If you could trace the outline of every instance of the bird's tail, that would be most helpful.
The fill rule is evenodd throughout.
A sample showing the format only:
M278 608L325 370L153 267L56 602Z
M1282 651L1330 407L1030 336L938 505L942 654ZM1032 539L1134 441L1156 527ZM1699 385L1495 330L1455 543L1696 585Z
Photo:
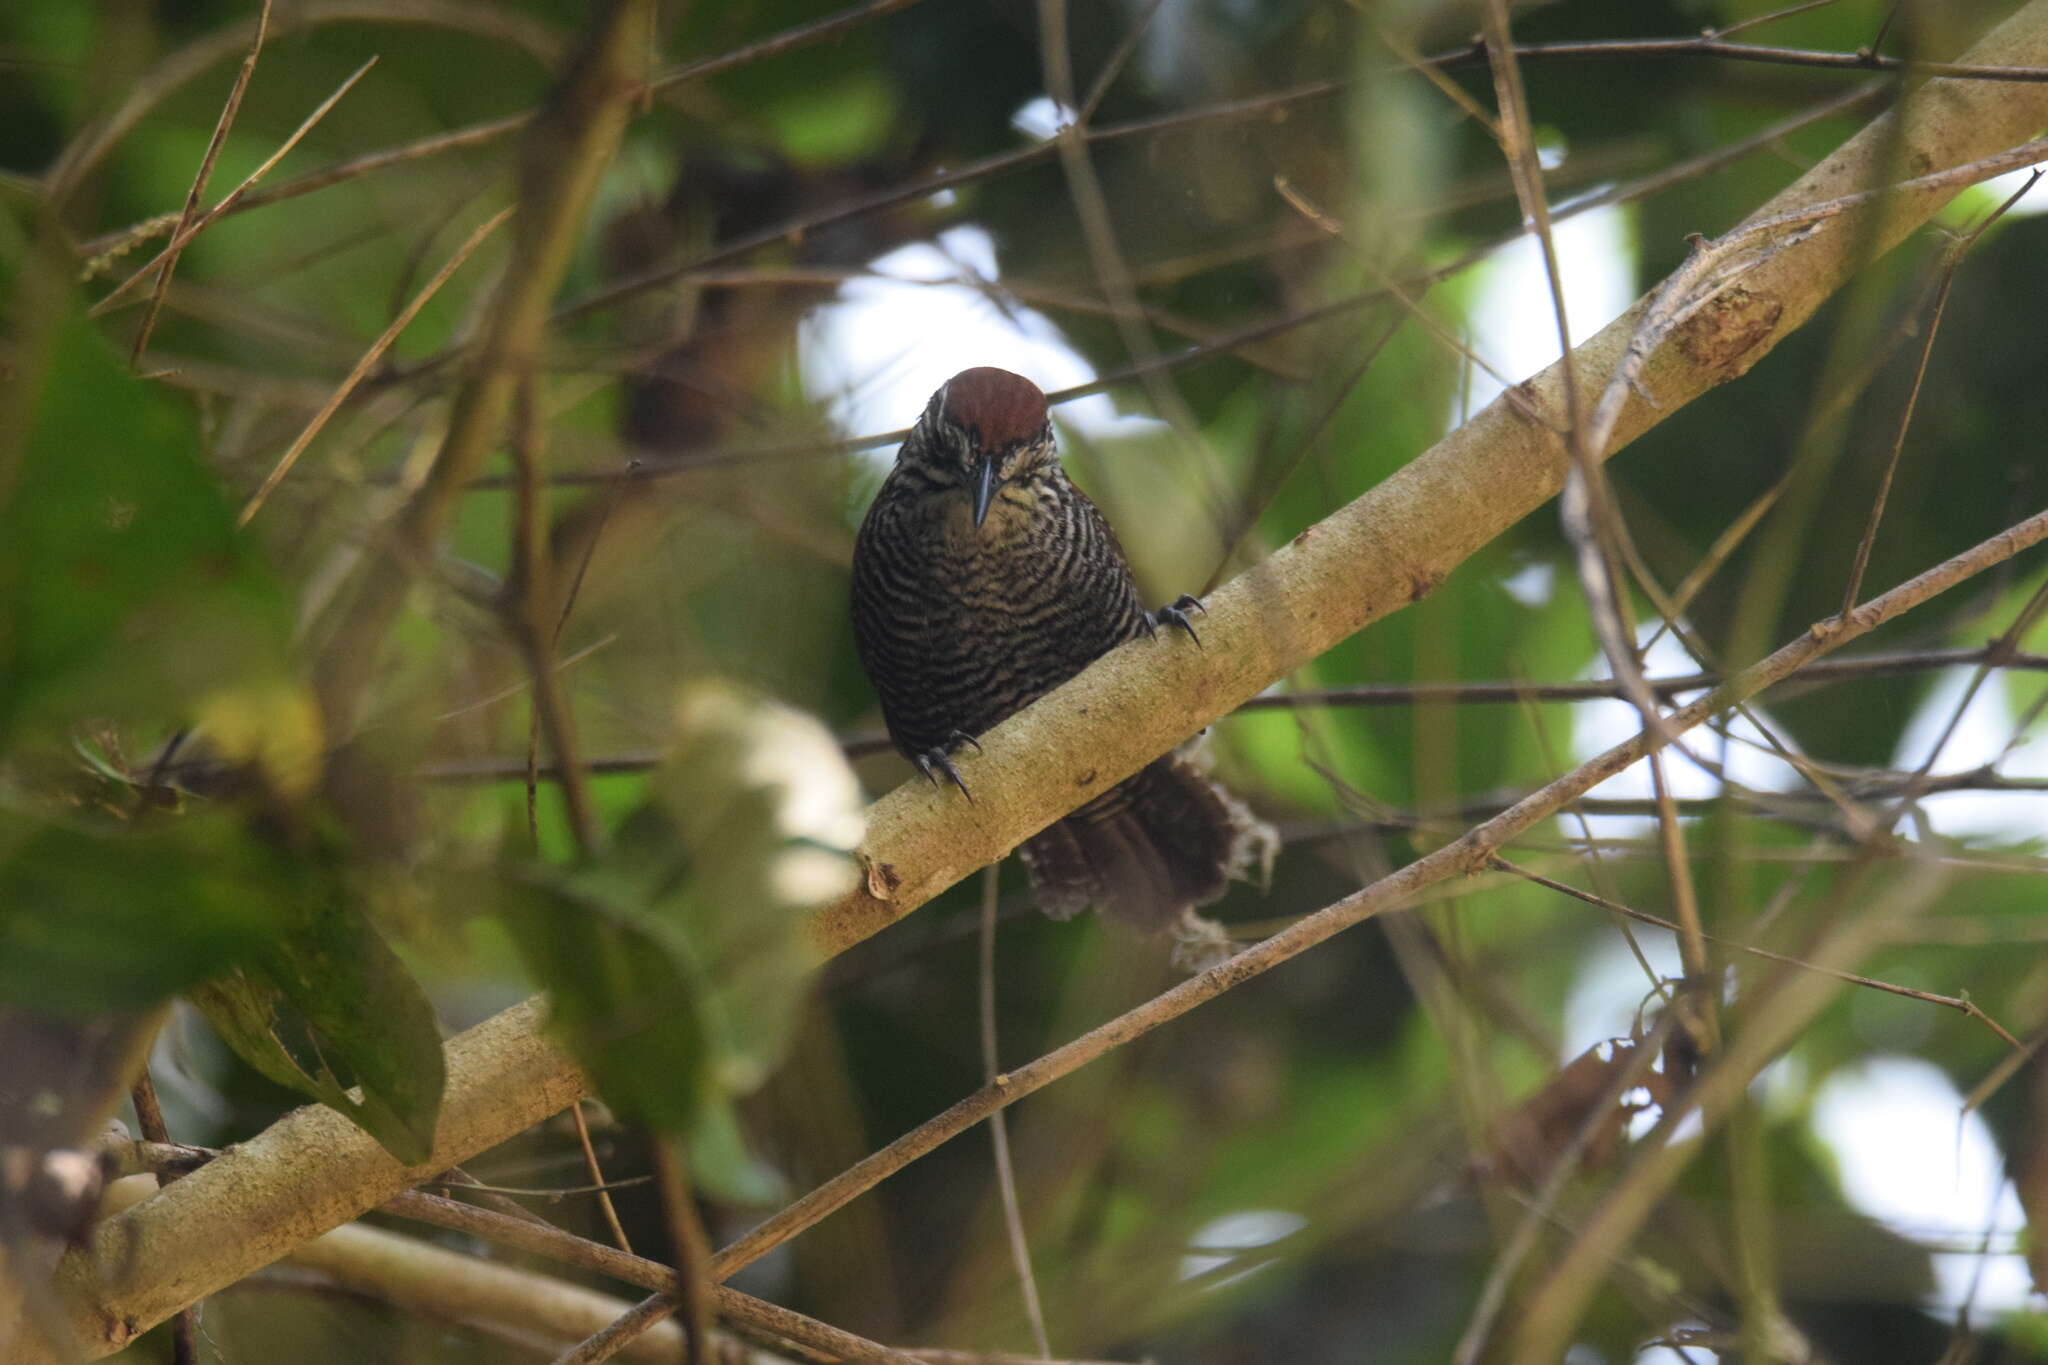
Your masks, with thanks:
M1021 845L1021 852L1041 910L1062 919L1091 906L1101 907L1141 932L1154 933L1174 927L1185 911L1219 899L1229 880L1267 871L1277 839L1271 827L1258 820L1240 801L1184 758L1169 754Z

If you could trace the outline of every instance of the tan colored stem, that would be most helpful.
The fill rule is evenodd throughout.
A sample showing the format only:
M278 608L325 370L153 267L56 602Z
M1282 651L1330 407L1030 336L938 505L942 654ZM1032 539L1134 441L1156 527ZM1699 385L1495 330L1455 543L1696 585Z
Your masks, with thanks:
M294 1249L282 1264L317 1273L322 1283L360 1293L428 1318L515 1332L548 1341L570 1342L597 1331L631 1307L628 1302L552 1276L463 1253L397 1233L351 1224L328 1232ZM632 1343L619 1358L656 1365L684 1365L684 1345L679 1327L662 1323ZM153 1190L152 1177L131 1177L110 1187L102 1207L127 1208ZM728 1337L720 1339L721 1359L753 1365L791 1365L786 1357L746 1348Z

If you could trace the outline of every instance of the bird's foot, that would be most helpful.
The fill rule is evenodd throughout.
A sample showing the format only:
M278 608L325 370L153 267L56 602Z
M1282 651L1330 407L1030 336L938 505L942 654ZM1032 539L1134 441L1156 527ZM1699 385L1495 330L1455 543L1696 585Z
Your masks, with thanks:
M971 804L974 798L952 761L952 755L964 746L971 747L979 754L981 747L974 737L956 729L949 733L943 744L913 756L912 761L929 782L936 786L941 775L951 782Z
M1161 625L1172 626L1184 632L1199 648L1201 640L1188 616L1190 610L1206 615L1206 609L1200 599L1188 594L1184 594L1172 603L1161 607L1157 611L1145 614L1142 619L1144 631L1148 638L1154 636Z

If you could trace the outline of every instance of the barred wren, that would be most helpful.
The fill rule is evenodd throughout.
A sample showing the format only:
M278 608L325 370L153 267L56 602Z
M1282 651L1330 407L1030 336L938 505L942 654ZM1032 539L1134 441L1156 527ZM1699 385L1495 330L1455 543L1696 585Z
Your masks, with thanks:
M1056 451L1044 395L1032 382L1002 369L979 367L962 371L935 393L903 445L858 534L853 559L852 606L857 646L895 745L935 782L941 774L972 799L951 758L960 747L1076 674L1110 649L1169 625L1200 644L1187 614L1200 606L1191 596L1151 613L1143 608L1117 538L1095 505L1066 478ZM1167 755L1025 842L1020 848L1041 909L1059 919L1096 905L1146 933L1174 927L1185 911L1215 900L1256 855L1270 855L1272 834L1239 801L1181 756Z

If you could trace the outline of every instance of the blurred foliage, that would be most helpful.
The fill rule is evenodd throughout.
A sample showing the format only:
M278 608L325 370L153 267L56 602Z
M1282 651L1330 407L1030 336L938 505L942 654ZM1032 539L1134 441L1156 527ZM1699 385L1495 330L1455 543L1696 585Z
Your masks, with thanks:
M17 375L25 390L37 367L48 367L0 518L0 541L10 548L0 570L0 751L35 744L77 716L105 717L119 725L159 725L184 717L223 688L259 686L282 672L288 621L275 585L248 544L234 536L222 488L204 464L188 405L127 373L107 345L74 316L58 321L47 355L22 354Z
M922 395L850 432L831 416L875 387L992 360L933 317L1003 319L1104 375L1130 364L1059 160L1017 121L1047 87L1031 0L926 3L666 90L635 117L563 292L570 306L643 274L666 283L559 317L539 391L551 470L604 477L635 461L661 477L545 491L563 667L598 835L580 849L551 780L527 803L527 668L500 615L515 506L500 478L466 494L442 558L423 566L357 726L333 727L314 704L322 627L433 457L505 244L494 239L427 305L245 531L233 513L400 307L511 191L514 135L412 157L221 219L185 250L147 354L126 363L147 290L99 319L84 312L163 243L127 230L181 206L253 27L248 0L15 0L0 11L0 1048L32 1017L36 1075L122 1047L43 1044L187 998L156 1057L176 1139L237 1142L309 1095L342 1108L405 1160L424 1154L441 1085L439 1038L541 987L619 1121L596 1134L608 1179L644 1173L646 1130L684 1134L718 1239L979 1086L975 880L818 971L802 919L847 873L858 794L826 734L877 730L843 605L852 533L885 459L836 444L909 422ZM1012 1111L1018 1182L1058 1352L1184 1362L1445 1360L1522 1205L1489 1174L1504 1117L1655 992L1607 917L1534 884L1487 875L1340 938L1073 1075ZM1389 49L1452 52L1478 29L1475 4L1118 0L1065 7L1077 86L1127 57L1092 114L1088 157L1160 353L1275 324L1162 373L1192 425L1062 423L1067 463L1115 523L1153 599L1243 570L1437 440L1479 375L1380 288L1512 236L1521 220L1494 141ZM2008 1051L1977 1019L1923 1000L1847 989L1766 1077L1732 1134L1708 1140L1582 1325L1576 1361L1623 1362L1676 1325L1732 1327L1775 1303L1827 1360L1930 1360L1953 1339L1934 1243L1855 1204L1811 1115L1824 1086L1875 1056L1921 1057L1969 1093ZM1835 611L1911 386L1945 241L1931 231L1879 263L1747 376L1678 412L1612 466L1645 569L1671 590L1749 505L1791 476L1782 501L1705 582L1686 613L1707 668L1740 663ZM1238 890L1219 910L1246 937L1329 903L1608 743L1623 706L1532 702L1248 711L1212 727L1218 767L1290 836L1270 890ZM260 187L535 107L588 17L570 0L282 5L206 197L226 194L363 60L378 64ZM1879 591L2048 503L2048 468L2035 449L2045 220L2015 215L1986 235L1958 274L1870 563ZM888 1341L1018 1350L1026 1340L984 1142L949 1143L744 1275L744 1288ZM1788 66L1643 57L1525 65L1559 208L1751 138L1865 78ZM1596 645L1554 516L1530 517L1420 601L1304 668L1285 688L1597 676ZM1945 794L1902 813L1910 849L1952 862L1940 894L1860 971L1972 1003L2024 1038L2048 1025L2038 908L2048 823L2039 787L1999 793L2001 823L1964 824ZM1887 888L1898 862L1866 862L1826 797L1712 785L1710 766L1745 774L1757 741L1739 730L1698 744L1686 832L1710 932L1797 956ZM1005 1066L1036 1056L1171 984L1164 950L1091 921L1045 922L1005 866L996 1012ZM1764 703L1775 734L1851 788L1920 764L1958 675L1924 670L1793 689ZM1617 208L1638 289L1789 182L1897 93L1887 92ZM501 1342L345 1302L244 1294L218 1301L207 1329L229 1359L525 1359ZM1553 821L1507 851L1525 866L1667 916L1672 885L1647 821L1602 813ZM1560 0L1513 6L1525 42L1687 35L1768 14L1771 0ZM1883 630L1865 649L1976 648L2014 624L2045 579L2024 559ZM829 15L833 0L665 5L657 64L671 70ZM922 244L961 278L892 292L861 339L825 355L818 328L892 251ZM2009 0L1901 4L1885 50L1948 57L2013 8ZM1836 0L1743 34L1754 42L1851 52L1873 41L1891 0ZM573 1135L549 1124L471 1167L494 1184L587 1184ZM1489 265L1415 293L1456 336L1547 299L1499 301ZM2047 1170L2026 1074L1978 1108L2014 1170ZM1981 1359L2048 1359L2042 1317L1977 1312ZM1994 750L2041 706L2041 673L2005 670L1987 683ZM1730 1028L1786 968L1728 953ZM665 1254L658 1201L631 1188L616 1197L636 1247ZM1574 1228L1617 1175L1613 1165L1567 1181L1555 1217ZM932 192L925 178L1013 153L1018 164ZM1125 414L1151 414L1155 394L1135 380L1110 389ZM886 755L857 765L870 793L909 772ZM1490 107L1486 68L1465 63L1448 79ZM545 1214L604 1238L587 1200ZM1657 971L1676 970L1666 935L1637 929ZM1982 761L1965 736L1932 769Z
M810 909L851 889L858 874L852 855L864 827L858 789L828 732L809 716L700 680L680 697L672 755L650 782L649 799L624 817L605 857L570 869L526 898L507 920L536 980L551 989L555 1014L605 1098L622 1116L691 1138L692 1169L708 1189L739 1202L766 1203L782 1192L776 1175L747 1156L726 1107L730 1097L755 1091L782 1058L816 957L802 924Z
M253 956L254 966L208 983L194 994L194 1002L233 1050L267 1079L310 1095L350 1116L404 1163L420 1163L429 1157L445 1076L432 1005L396 955L354 906L321 903L320 887L295 887L290 921Z
M12 1003L53 1011L101 1011L151 1003L202 981L250 953L280 931L278 912L255 893L290 871L227 821L195 816L130 834L10 821L0 868L0 993Z

